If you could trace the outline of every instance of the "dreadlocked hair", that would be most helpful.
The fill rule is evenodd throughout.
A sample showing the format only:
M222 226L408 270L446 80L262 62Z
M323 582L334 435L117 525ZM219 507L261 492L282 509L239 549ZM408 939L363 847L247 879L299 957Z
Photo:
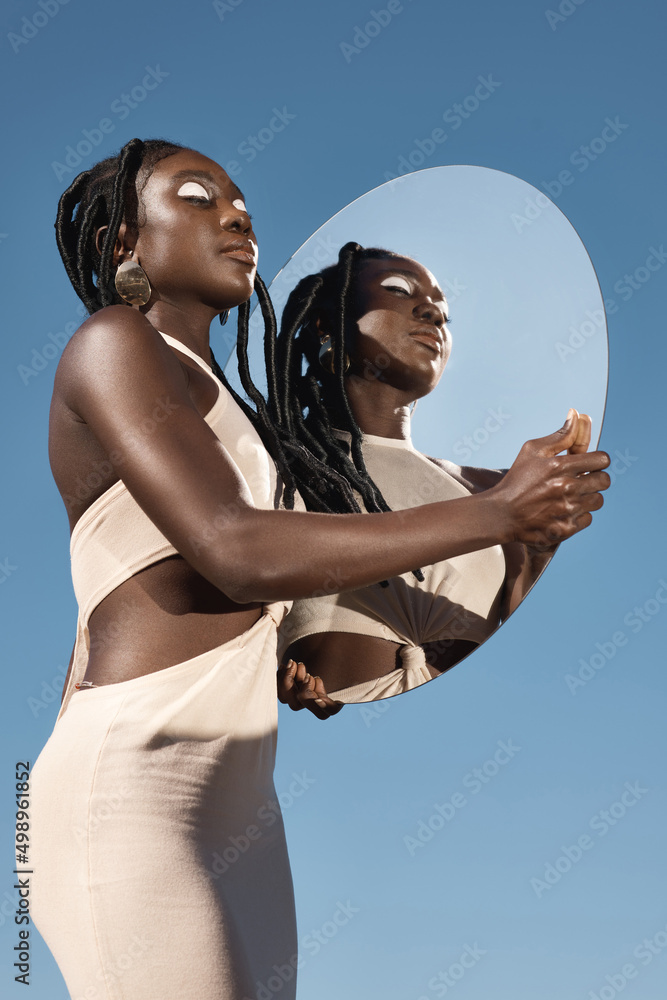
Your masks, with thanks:
M346 353L351 353L354 333L349 319L351 298L359 265L368 259L391 259L400 255L380 248L364 248L352 241L340 249L338 263L303 278L291 292L284 308L280 330L275 347L264 342L268 384L268 414L282 447L291 460L284 501L286 506L293 506L294 490L298 489L309 510L333 513L361 512L353 491L359 494L367 512L385 512L391 510L381 492L368 473L362 454L362 434L348 401L344 383ZM332 348L332 373L325 370L319 362L320 336L316 320L326 316ZM347 432L349 443L337 435L336 431ZM424 579L422 570L412 571L419 581Z
M145 170L139 193L146 184L155 165L161 160L188 147L161 139L141 140L136 138L129 141L117 155L101 161L90 169L79 174L60 198L55 226L58 247L72 285L91 315L108 305L124 303L114 287L113 253L121 222L125 220L130 231L136 231L141 223L136 181L140 170ZM255 410L233 389L211 351L212 369L256 428L265 446L280 468L288 469L290 462L278 436L274 432L265 401L251 381L247 352L250 305L245 302L238 307L238 351L240 375L244 389L255 406ZM257 274L255 288L267 329L267 358L271 355L276 333L276 321L266 287ZM101 252L97 246L97 231L106 226Z
M131 231L136 231L139 223L139 208L136 187L137 174L142 167L148 168L143 184L147 181L155 165L162 159L187 147L160 139L142 141L136 138L129 141L116 156L107 158L77 176L60 198L55 226L57 244L68 275L77 294L91 314L108 305L123 303L114 287L113 252L123 217ZM97 230L106 225L101 253L97 247Z

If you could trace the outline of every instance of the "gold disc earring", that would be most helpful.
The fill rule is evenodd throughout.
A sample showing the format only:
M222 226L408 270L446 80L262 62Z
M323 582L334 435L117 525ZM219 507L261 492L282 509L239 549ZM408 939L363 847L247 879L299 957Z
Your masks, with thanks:
M129 259L123 262L118 266L115 277L115 288L119 295L132 306L143 306L149 301L151 294L151 287L147 275L137 260ZM130 250L130 258L132 258L134 252Z
M334 375L333 361L334 357L333 345L330 336L327 334L321 338L321 345L318 356L320 365L327 371ZM344 353L344 373L347 372L350 366L350 360L348 354Z

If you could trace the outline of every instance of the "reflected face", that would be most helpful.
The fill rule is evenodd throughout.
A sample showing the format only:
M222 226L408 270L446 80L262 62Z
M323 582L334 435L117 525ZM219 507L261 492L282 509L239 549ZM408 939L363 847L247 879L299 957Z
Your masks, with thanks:
M136 253L160 299L184 305L198 301L218 309L231 308L248 299L252 293L257 265L257 242L242 193L218 164L196 151L184 150L169 156L157 163L140 194L140 218Z
M448 305L443 293L431 272L416 261L406 257L364 260L357 270L352 301L352 315L357 327L357 335L351 357L351 374L388 383L407 392L415 399L428 394L435 388L443 372L451 351L451 336L446 325L449 317Z

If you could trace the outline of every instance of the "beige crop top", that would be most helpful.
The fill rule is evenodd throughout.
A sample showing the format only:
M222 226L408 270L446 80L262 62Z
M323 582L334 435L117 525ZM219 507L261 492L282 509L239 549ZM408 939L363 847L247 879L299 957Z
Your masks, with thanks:
M136 502L120 479L93 502L76 523L70 541L72 579L79 610L76 644L70 677L60 713L64 712L75 684L79 683L85 673L90 649L87 623L93 611L104 598L122 583L146 567L178 552ZM253 426L226 388L213 373L211 368L191 350L173 337L161 333L166 342L191 358L214 378L220 388L216 401L204 418L220 440L246 482L256 507L271 510L279 505L282 487L272 460ZM279 623L291 602L279 602L264 608Z
M422 645L440 640L464 639L480 644L500 625L500 604L506 569L502 546L496 545L423 567L424 581L420 583L411 572L391 579L387 588L379 584L340 594L326 594L296 601L279 629L279 653L281 658L289 645L304 636L329 631L355 633L382 638L400 644L401 667L383 677L329 694L338 700L357 702L386 697L415 687L431 679ZM470 491L437 465L415 449L411 441L363 435L362 450L367 470L393 511L471 495Z

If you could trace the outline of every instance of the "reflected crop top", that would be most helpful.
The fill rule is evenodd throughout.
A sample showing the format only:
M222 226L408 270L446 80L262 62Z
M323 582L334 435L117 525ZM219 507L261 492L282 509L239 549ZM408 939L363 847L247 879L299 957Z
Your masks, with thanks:
M411 572L388 580L388 588L377 584L341 594L324 594L296 601L279 629L279 653L281 657L292 642L309 635L329 631L361 634L385 639L400 644L401 667L383 677L329 694L338 700L357 702L386 697L415 687L431 679L422 645L440 640L464 639L481 645L500 623L500 605L506 569L502 546L496 545L422 567L425 579L421 583ZM364 434L362 442L363 457L368 471L392 510L399 510L439 501L469 496L471 492L440 467L415 449L411 441Z
M85 673L89 655L88 621L93 611L102 600L123 582L150 565L178 553L176 549L159 530L125 487L120 479L91 504L75 524L70 542L72 580L79 609L74 657L66 694L59 716L64 712L71 693ZM273 509L279 505L282 486L278 478L274 464L255 429L229 392L203 360L174 337L161 333L166 342L192 359L215 379L220 390L216 401L204 418L226 449L247 484L255 505L263 509ZM290 602L279 602L264 608L276 621L280 621Z

